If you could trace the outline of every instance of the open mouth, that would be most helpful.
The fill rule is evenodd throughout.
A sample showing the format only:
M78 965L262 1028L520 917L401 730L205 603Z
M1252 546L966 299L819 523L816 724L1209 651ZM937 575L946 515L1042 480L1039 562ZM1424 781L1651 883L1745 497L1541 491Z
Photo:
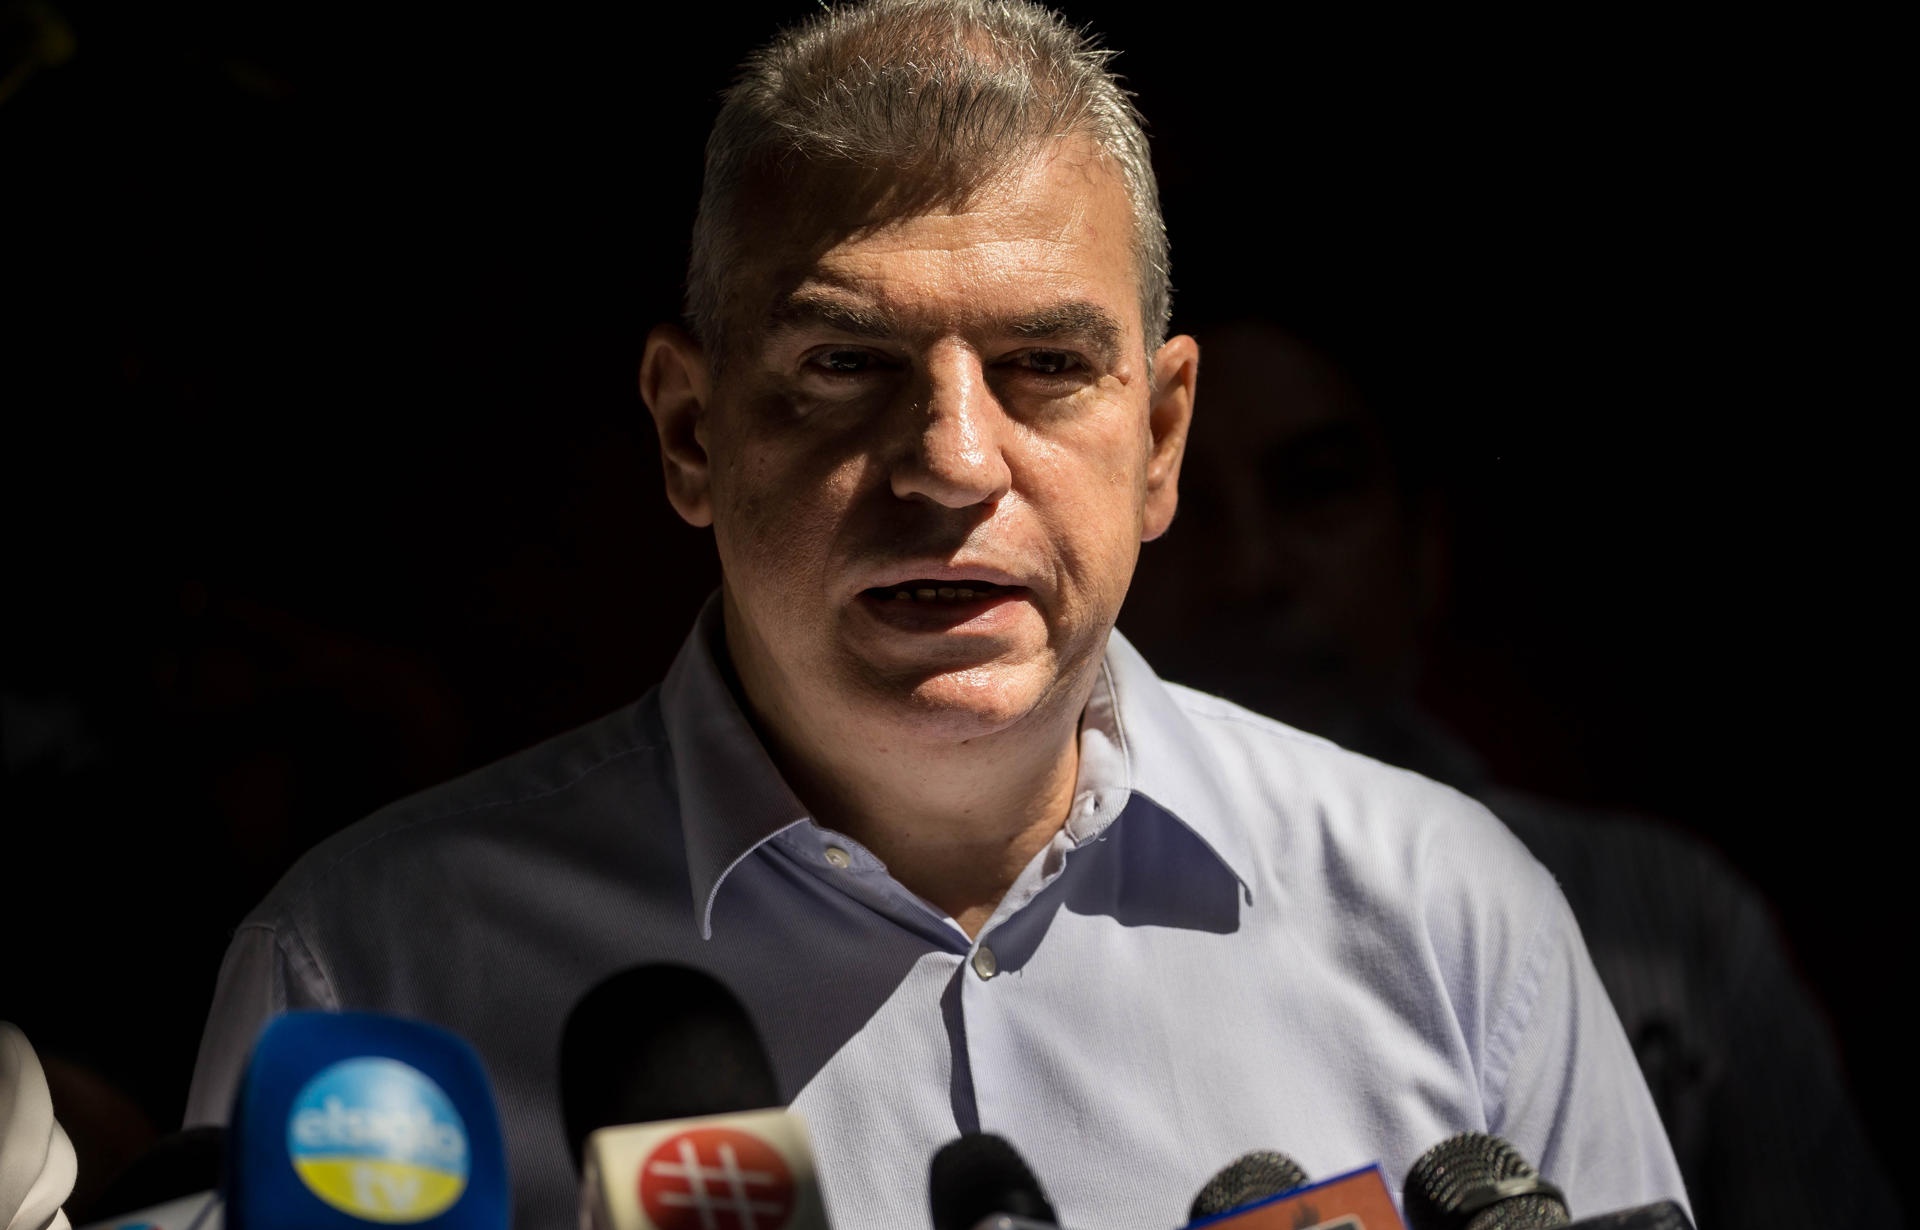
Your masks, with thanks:
M935 605L961 603L1005 596L1019 592L1019 587L999 585L980 581L941 581L924 579L905 581L890 585L870 588L864 591L866 597L879 601Z

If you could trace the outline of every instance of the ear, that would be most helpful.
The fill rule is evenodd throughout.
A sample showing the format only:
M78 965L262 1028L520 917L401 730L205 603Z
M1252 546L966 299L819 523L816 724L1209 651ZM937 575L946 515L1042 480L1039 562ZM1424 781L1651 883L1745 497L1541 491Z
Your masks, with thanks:
M648 337L640 368L640 394L653 415L660 441L667 497L680 516L690 524L701 528L712 524L710 477L711 468L706 446L705 415L711 400L712 385L710 368L700 344L685 329L671 323L656 326Z
M1164 533L1172 521L1178 502L1178 477L1192 415L1199 362L1199 348L1192 336L1180 335L1165 341L1153 358L1153 385L1149 419L1151 450L1148 466L1146 497L1141 535L1143 541L1151 541Z

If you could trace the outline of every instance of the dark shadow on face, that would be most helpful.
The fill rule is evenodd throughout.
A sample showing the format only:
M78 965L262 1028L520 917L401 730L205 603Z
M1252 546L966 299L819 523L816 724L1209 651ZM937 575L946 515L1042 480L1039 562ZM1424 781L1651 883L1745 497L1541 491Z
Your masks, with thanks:
M917 166L871 167L845 163L796 163L778 159L749 169L740 195L741 213L724 226L736 259L729 272L727 302L722 306L724 338L714 353L723 374L737 362L750 362L758 339L780 306L817 267L822 256L847 241L876 233L895 220L948 210L964 211L979 194L992 191L1001 176L1026 164L1038 151L1036 146L1017 146L1001 152L998 159L969 164L956 160Z

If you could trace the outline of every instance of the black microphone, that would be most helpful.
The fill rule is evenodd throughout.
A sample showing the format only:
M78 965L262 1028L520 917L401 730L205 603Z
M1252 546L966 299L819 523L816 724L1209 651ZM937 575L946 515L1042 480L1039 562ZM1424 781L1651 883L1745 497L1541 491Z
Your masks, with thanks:
M746 1010L728 989L704 971L661 963L618 972L591 989L571 1011L563 1028L560 1062L562 1112L570 1148L581 1170L580 1225L588 1230L658 1230L665 1226L705 1225L780 1226L790 1230L830 1230L809 1139L801 1118L780 1107L779 1087L769 1058Z
M1488 1134L1468 1132L1446 1139L1424 1153L1410 1169L1404 1191L1405 1213L1413 1230L1694 1230L1680 1205L1670 1200L1573 1221L1563 1193L1544 1179L1508 1142Z
M994 1217L1005 1216L1052 1224L1058 1219L1036 1176L1009 1142L996 1135L971 1132L952 1141L937 1151L930 1164L929 1194L934 1230L971 1230Z
M1188 1213L1189 1223L1215 1217L1304 1186L1309 1181L1306 1173L1292 1158L1274 1151L1262 1150L1247 1153L1219 1171L1205 1184L1193 1200Z
M600 1128L765 1109L781 1105L777 1080L760 1038L746 1010L727 988L704 971L657 963L624 970L595 985L571 1010L563 1028L559 1066L563 1117L576 1169L581 1165L585 1138Z

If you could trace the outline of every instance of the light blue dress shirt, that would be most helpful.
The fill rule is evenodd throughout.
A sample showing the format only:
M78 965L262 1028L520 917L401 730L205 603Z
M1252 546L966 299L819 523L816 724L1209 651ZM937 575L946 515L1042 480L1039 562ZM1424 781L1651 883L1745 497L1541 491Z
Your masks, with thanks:
M1483 808L1455 792L1159 678L1116 632L1082 723L1080 778L1070 817L972 942L951 919L901 887L859 843L814 824L765 754L721 676L719 604L711 601L661 687L610 717L379 812L310 851L238 930L223 967L190 1098L188 1122L223 1122L252 1037L273 1011L311 1006L375 1009L433 1020L471 1039L489 1066L505 1123L520 1228L572 1226L576 1188L558 1111L557 1046L568 1008L601 978L630 965L663 960L704 967L735 990L759 1023L784 1091L807 1123L837 1230L926 1228L928 1159L957 1133L978 1128L1006 1136L1029 1161L1070 1228L1169 1230L1212 1173L1249 1149L1280 1149L1319 1177L1378 1161L1396 1189L1416 1156L1447 1135L1470 1128L1507 1137L1586 1214L1684 1194L1676 1165L1637 1065L1555 882Z

